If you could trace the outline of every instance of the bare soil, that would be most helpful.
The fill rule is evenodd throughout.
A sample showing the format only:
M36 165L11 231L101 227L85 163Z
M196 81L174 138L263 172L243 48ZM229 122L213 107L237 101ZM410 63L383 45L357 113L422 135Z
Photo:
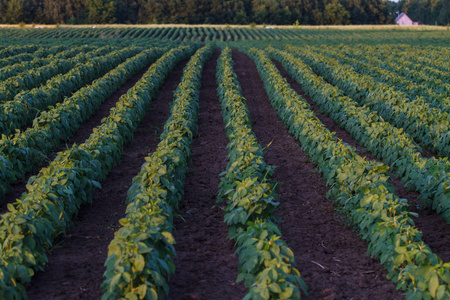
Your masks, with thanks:
M170 291L168 299L242 299L245 295L245 288L242 283L235 283L238 273L238 258L234 255L233 242L227 238L228 230L227 226L224 222L224 212L216 201L219 189L219 174L226 169L227 145L228 141L225 132L225 127L222 119L215 78L217 59L220 53L217 49L212 58L205 66L203 71L198 124L198 131L192 145L190 170L185 180L185 192L179 212L180 216L174 222L175 227L174 236L177 243L176 247L177 255L175 259L176 272L169 282Z

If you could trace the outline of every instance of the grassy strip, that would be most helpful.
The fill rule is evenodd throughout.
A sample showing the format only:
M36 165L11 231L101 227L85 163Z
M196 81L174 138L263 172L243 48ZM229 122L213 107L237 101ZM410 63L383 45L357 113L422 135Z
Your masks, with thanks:
M294 267L295 261L293 252L281 238L280 230L272 220L274 208L278 205L275 192L275 183L270 179L273 169L264 162L263 149L257 142L256 137L251 128L251 123L246 102L241 93L241 89L232 65L231 50L227 47L220 56L217 67L218 92L221 103L223 118L226 125L226 133L230 141L228 145L228 161L227 170L222 175L219 197L226 201L225 213L225 221L229 227L229 237L235 240L239 257L239 271L238 282L244 280L246 287L250 289L244 299L300 299L299 284L306 293L306 286L301 278L298 270Z
M407 182L408 187L412 187L420 193L422 203L440 213L445 220L450 224L450 163L445 159L423 158L413 141L406 133L386 122L366 106L360 107L357 102L346 96L338 88L327 83L299 59L288 53L269 48L270 55L281 63L288 72L302 87L308 94L333 120L350 133L357 141L365 146L375 155L382 158L384 163L388 164L404 182Z
M115 237L109 245L108 257L105 263L106 269L102 288L105 292L102 299L114 299L118 297L129 299L158 299L169 292L167 281L168 276L176 271L172 260L175 255L174 240L171 234L173 226L173 212L177 209L183 193L183 183L186 172L194 132L197 127L198 103L203 65L211 56L213 47L207 46L197 51L185 68L182 79L175 93L170 116L164 127L160 142L155 152L147 158L138 175L134 177L132 185L128 191L126 217L119 222L124 226L115 233Z
M38 175L31 180L27 186L28 192L21 197L15 204L8 204L9 212L3 215L0 221L0 298L7 299L26 298L23 283L29 282L35 270L42 270L47 261L46 252L51 247L55 238L68 229L72 218L78 211L80 205L91 200L94 188L99 186L98 182L104 180L111 169L119 162L124 143L128 142L132 137L134 132L149 106L151 99L155 96L171 69L180 61L191 55L192 49L188 47L181 47L170 51L160 58L128 93L120 98L116 106L111 113L84 143L79 146L75 145L70 149L60 152L47 168L42 169Z
M281 76L274 65L263 51L253 49L248 52L254 60L271 100L272 104L291 133L298 139L309 158L317 164L331 188L328 195L332 197L349 219L358 229L363 240L368 243L368 254L378 257L388 271L388 278L397 283L397 287L407 291L407 297L413 299L427 299L431 297L442 299L450 298L450 264L442 261L422 240L422 233L416 229L405 200L400 199L394 193L394 189L388 181L389 177L387 173L388 167L378 162L368 161L357 155L353 149L335 138L331 132L321 123L310 109L306 101L299 96Z

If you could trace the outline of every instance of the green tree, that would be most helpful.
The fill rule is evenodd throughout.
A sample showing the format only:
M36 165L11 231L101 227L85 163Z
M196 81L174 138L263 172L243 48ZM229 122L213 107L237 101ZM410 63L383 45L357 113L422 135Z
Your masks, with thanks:
M138 19L139 23L153 24L158 23L165 23L168 12L167 10L167 6L163 0L138 0L139 6Z
M237 0L212 0L210 12L209 11L208 16L212 19L213 23L220 24L228 24L232 23L239 24L245 24L248 22L243 1Z
M130 23L134 24L138 22L138 15L139 5L137 1L135 0L116 0L116 22L119 23Z
M115 1L101 0L86 0L85 4L88 14L88 22L92 24L96 24L115 23L116 5Z
M450 0L442 0L440 5L437 9L438 12L436 22L440 25L449 25L450 23Z
M24 11L24 1L22 0L9 0L6 5L4 20L4 22L14 24L16 24L22 21L23 21Z
M43 2L44 10L43 10L46 23L64 23L65 11L64 12L65 5L65 1L45 0Z
M323 25L324 23L324 17L322 11L321 11L318 9L314 9L312 12L313 16L313 20L314 20L313 24L318 25Z
M425 24L434 25L436 24L441 25L446 25L450 23L450 0L405 0L399 2L397 6L394 9L399 13L402 12L406 13L413 21L417 21L421 22ZM392 10L393 8L390 4L389 10L390 14L393 14Z
M343 25L350 24L350 13L336 0L334 0L325 5L323 16L324 16L324 24L331 25Z
M284 0L253 0L252 5L253 21L257 23L278 24L278 25L285 24L290 24L295 21L298 17L298 15L293 14L292 11L295 11L295 5L289 6L295 2Z
M249 19L245 11L246 10L242 10L237 12L233 19L233 24L240 24L242 25L247 24L249 23Z
M70 19L72 23L78 24L82 24L87 22L87 11L85 5L85 0L65 0L64 13L63 12L64 18L64 22L68 24Z

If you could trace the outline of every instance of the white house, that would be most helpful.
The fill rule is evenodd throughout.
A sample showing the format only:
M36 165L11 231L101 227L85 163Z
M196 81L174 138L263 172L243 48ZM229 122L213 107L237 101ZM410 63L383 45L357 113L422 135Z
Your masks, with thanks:
M399 25L419 25L419 22L415 22L410 19L405 13L400 13L395 20L395 22Z

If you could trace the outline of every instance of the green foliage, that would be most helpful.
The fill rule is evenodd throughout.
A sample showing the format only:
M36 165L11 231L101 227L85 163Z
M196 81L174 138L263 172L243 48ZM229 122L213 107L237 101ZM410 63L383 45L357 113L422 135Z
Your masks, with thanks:
M28 54L31 53L39 55L39 51L37 54L36 51L40 48L36 45L23 45L21 46L12 46L6 47L0 50L0 58L2 59L0 62L0 66L3 67L24 60L23 56Z
M450 146L447 144L450 139L450 114L433 107L423 99L419 97L411 100L395 88L384 82L378 82L373 77L359 74L350 66L340 64L338 60L327 57L321 54L304 51L295 51L295 54L305 60L318 73L331 83L341 88L344 92L355 100L361 105L366 105L372 110L377 111L380 116L395 126L403 128L413 138L429 149L436 152L442 156L446 157L450 156Z
M5 66L0 65L0 82L24 72L30 69L37 68L48 64L52 62L52 60L63 57L70 58L78 54L77 52L84 48L82 47L76 47L70 50L67 46L62 45L58 45L50 48L42 48L36 51L31 55L27 53L12 56L4 60L9 62L8 65L5 61ZM83 46L87 48L89 46Z
M354 70L361 74L366 74L372 77L378 81L387 83L406 94L411 99L423 99L433 107L438 108L446 112L450 112L450 76L446 73L428 66L408 61L404 56L381 60L376 58L377 52L381 52L381 48L374 51L373 47L364 47L364 50L353 49L341 45L343 51L338 51L330 47L315 49L328 56L336 59L340 62L352 66ZM417 56L424 55L418 50L414 50ZM439 63L440 59L436 57L436 63Z
M45 251L51 248L55 238L66 230L81 204L89 202L93 191L120 159L124 143L131 139L151 100L157 92L169 70L168 66L186 57L190 52L189 47L182 47L169 52L156 62L134 87L125 95L121 97L111 113L85 142L79 146L75 145L69 149L59 153L53 162L30 181L27 186L28 191L16 203L8 205L9 212L3 215L0 221L0 244L2 248L0 267L1 298L25 298L23 284L29 281L35 270L42 270L47 260ZM144 88L147 93L141 93ZM119 78L123 80L122 73Z
M114 23L116 20L115 16L116 14L116 2L108 0L86 0L85 4L88 14L88 19L89 23L93 24L97 24Z
M310 67L306 66L301 60L288 53L279 51L269 48L271 56L282 62L283 66L308 94L310 98L318 104L320 108L333 118L340 126L348 131L359 143L363 145L375 155L382 158L385 163L389 165L394 172L406 182L408 187L413 188L421 193L422 203L440 213L445 220L450 224L450 203L448 199L447 183L450 179L450 164L446 158L440 159L430 158L426 159L419 153L418 148L414 142L407 134L388 123L367 107L362 107L354 100L345 96L341 90L327 83L322 79L314 74ZM301 52L306 52L302 46Z
M184 70L182 79L175 93L170 117L164 126L164 131L161 136L161 140L155 152L148 157L139 174L133 179L133 183L128 192L126 217L120 221L123 227L115 233L115 237L109 246L108 257L105 263L106 269L104 276L106 277L102 285L104 292L103 299L114 299L121 297L132 299L157 299L168 293L167 277L175 271L175 267L172 261L175 255L174 240L171 234L172 229L173 213L177 208L183 192L183 182L187 169L187 165L194 132L197 126L198 102L203 65L211 56L214 47L208 46L199 50L190 60Z
M349 218L358 229L362 238L368 243L368 253L379 258L388 271L388 278L397 283L397 287L406 290L411 299L429 299L438 295L442 299L450 298L450 291L448 281L450 274L450 264L442 262L421 239L422 233L414 227L413 214L408 211L406 200L398 198L394 193L394 189L389 182L388 167L377 162L367 161L356 154L355 150L336 138L316 117L305 100L300 97L289 85L263 51L252 49L247 51L255 61L268 93L272 104L291 132L300 142L303 149L318 166L331 189L328 194Z
M56 147L63 141L68 139L94 111L113 91L120 86L115 84L121 82L127 77L122 75L131 68L136 72L136 66L131 63L114 70L104 78L96 82L91 86L81 89L65 101L53 108L40 114L33 122L33 126L22 132L18 131L14 136L8 137L4 135L0 141L0 155L12 165L12 170L6 174L1 182L2 191L7 191L10 183L24 176L26 172L30 172L42 164L48 153ZM100 48L92 53L93 60L89 60L88 63L80 65L68 76L56 77L47 88L38 90L34 97L26 97L20 102L4 106L9 113L2 121L10 118L20 124L22 117L29 120L33 118L29 108L37 108L44 109L55 98L63 98L66 90L74 90L73 86L81 86L86 79L91 80L109 71L116 65L124 61L128 58L142 51L142 49L133 47L113 52L102 57L95 57L107 53L114 49L108 46ZM154 54L160 53L161 49ZM95 90L89 89L94 86ZM14 109L9 110L10 106Z
M57 55L50 60L49 63L37 68L27 70L15 76L7 78L6 80L0 83L0 103L1 103L13 100L20 92L26 91L38 87L46 82L53 77L59 74L63 74L74 68L79 63L85 62L93 56L105 54L110 51L110 47L105 47L97 52L93 52L89 54L85 54L92 48L88 47L80 47L81 53L77 53L76 51L71 51ZM3 133L4 128L0 131Z
M300 299L299 284L306 294L306 286L301 278L298 270L294 266L295 262L293 253L282 239L279 229L272 221L274 208L278 205L275 193L275 185L270 179L273 168L265 164L262 147L258 143L252 129L246 101L241 94L240 87L232 67L231 50L227 47L220 56L217 67L218 92L227 135L230 141L227 147L229 160L226 171L222 173L220 186L219 199L226 202L225 213L225 221L229 226L229 237L236 241L237 248L236 252L239 256L239 274L237 281L244 281L249 290L244 299Z
M335 0L326 4L325 6L323 16L324 14L324 24L327 25L343 25L350 24L350 14L339 1Z
M300 1L290 0L175 0L168 1L158 0L47 0L40 1L22 0L0 0L0 15L4 22L11 23L28 22L57 24L112 23L120 23L163 24L167 23L186 24L248 24L254 22L258 24L271 24L288 25L292 24L297 20L302 24L318 25L323 24L345 24L349 22L353 24L382 24L387 22L389 16L385 0L367 0L363 1L351 0L304 0ZM448 14L444 2L449 0L439 0L441 4L434 7L433 14L439 10L439 23L444 22ZM409 11L415 10L412 6Z
M7 3L5 13L3 17L2 15L3 21L7 23L16 24L22 21L24 16L24 1L22 0L9 0Z

